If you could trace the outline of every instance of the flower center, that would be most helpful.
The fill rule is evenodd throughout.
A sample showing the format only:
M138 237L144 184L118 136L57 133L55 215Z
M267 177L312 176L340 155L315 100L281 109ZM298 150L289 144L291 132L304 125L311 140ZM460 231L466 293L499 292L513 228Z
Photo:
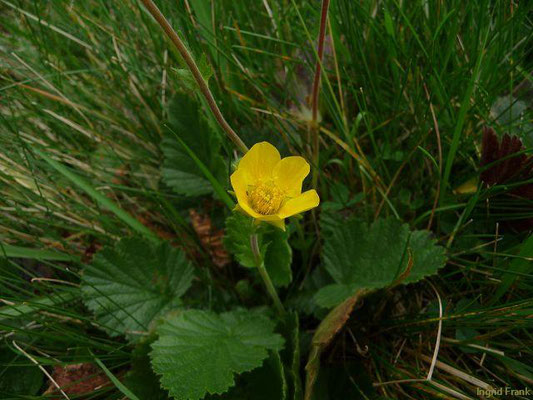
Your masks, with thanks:
M264 215L269 215L274 214L278 211L285 196L282 190L280 190L274 182L262 182L252 188L248 193L251 206L257 213Z

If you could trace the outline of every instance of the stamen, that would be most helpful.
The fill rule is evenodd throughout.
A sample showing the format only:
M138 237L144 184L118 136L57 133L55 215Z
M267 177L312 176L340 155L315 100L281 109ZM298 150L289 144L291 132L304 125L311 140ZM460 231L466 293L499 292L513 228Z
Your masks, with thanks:
M248 193L251 206L258 214L267 215L275 214L279 209L284 198L284 194L282 190L280 190L274 182L265 182L259 184L251 189Z

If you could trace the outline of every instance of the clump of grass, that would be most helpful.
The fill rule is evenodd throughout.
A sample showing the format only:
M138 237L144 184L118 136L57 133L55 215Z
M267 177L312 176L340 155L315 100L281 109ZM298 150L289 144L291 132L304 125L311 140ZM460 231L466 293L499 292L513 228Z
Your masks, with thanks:
M317 116L313 117L312 91L317 61L316 44L322 13L318 2L288 1L242 2L157 2L198 63L204 59L214 73L208 84L223 114L248 147L264 139L277 144L286 154L297 153L312 161L318 190L326 207L371 222L379 216L397 217L417 229L430 229L449 254L448 266L428 282L395 289L366 298L324 356L323 371L329 398L335 398L335 385L359 398L375 395L384 398L476 398L478 388L499 387L525 388L533 386L531 320L533 302L530 228L518 231L511 221L533 219L532 198L496 197L518 185L531 185L531 179L488 187L479 181L483 126L521 136L525 154L531 153L531 79L533 35L530 4L498 1L461 2L456 0L419 2L335 0L329 5ZM181 244L202 267L202 279L210 290L208 297L221 288L233 288L242 277L234 268L217 268L191 226L188 209L200 207L219 228L223 226L222 208L213 198L191 199L176 194L160 179L161 141L170 118L168 106L177 92L199 97L181 72L186 65L150 15L138 1L37 2L26 0L0 0L0 236L4 258L0 266L0 299L7 307L0 309L1 350L9 359L0 361L0 383L9 366L52 371L52 366L100 361L119 378L132 366L132 349L123 339L111 338L101 332L77 297L81 260L86 263L99 248L133 232L146 230ZM321 236L307 241L295 234L294 282L282 296L289 298L319 281ZM121 388L107 386L82 398L122 398ZM236 155L232 143L218 130L228 171ZM320 310L302 317L302 331L315 330ZM315 232L317 215L297 223L300 232ZM78 184L55 167L54 163L75 174ZM202 110L213 127L217 126L205 103ZM48 383L44 382L31 395L41 396ZM310 304L302 304L301 311L313 309Z

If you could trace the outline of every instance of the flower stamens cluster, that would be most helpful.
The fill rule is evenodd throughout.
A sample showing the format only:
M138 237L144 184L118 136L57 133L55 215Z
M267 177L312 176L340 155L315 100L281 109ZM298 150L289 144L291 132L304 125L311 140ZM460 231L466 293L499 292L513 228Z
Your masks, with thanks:
M260 183L252 188L248 192L248 196L250 200L250 204L253 209L260 214L265 215L271 215L276 213L279 209L285 196L284 192L278 188L274 182L267 182L265 183Z
M297 156L291 156L282 159L277 149L266 141L254 145L241 159L236 170L231 177L231 182L238 201L238 208L258 221L263 221L285 229L285 218L304 212L318 206L320 200L315 190L310 190L302 193L302 187L303 181L310 171L310 166L304 158Z

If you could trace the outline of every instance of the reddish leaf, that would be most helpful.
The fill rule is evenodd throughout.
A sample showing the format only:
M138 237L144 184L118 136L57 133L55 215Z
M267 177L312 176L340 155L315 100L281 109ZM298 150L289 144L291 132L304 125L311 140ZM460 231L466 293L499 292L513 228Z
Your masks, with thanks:
M496 185L507 184L529 180L533 177L533 157L525 154L517 154L525 149L520 138L507 134L503 135L501 142L492 128L486 127L484 129L482 143L481 167L489 166L481 174L481 180L489 187ZM511 188L506 195L533 201L533 183L528 183ZM511 226L517 229L522 230L532 229L533 225L533 218L525 218L521 219L513 219Z

